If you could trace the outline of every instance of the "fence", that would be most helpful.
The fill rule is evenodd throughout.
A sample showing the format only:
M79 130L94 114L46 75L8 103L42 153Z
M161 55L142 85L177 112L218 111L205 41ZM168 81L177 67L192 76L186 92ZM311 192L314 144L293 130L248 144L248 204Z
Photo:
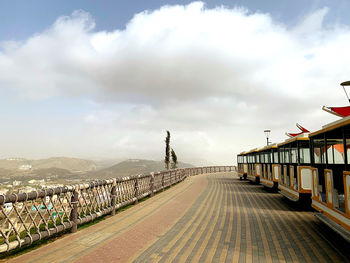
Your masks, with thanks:
M71 185L57 188L52 188L25 193L18 194L0 195L0 253L6 252L23 246L32 244L35 241L46 238L66 230L76 233L78 225L86 223L107 214L115 215L115 210L130 204L135 204L141 199L147 196L153 196L155 193L183 180L188 176L206 173L225 172L236 170L234 166L216 166L214 167L186 168L128 177L105 180L99 180L84 184Z

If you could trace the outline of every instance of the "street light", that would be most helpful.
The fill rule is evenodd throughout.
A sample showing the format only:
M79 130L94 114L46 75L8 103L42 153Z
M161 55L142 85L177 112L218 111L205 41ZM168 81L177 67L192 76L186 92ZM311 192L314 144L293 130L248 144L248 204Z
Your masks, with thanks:
M267 147L269 144L269 137L271 130L264 130L265 135L267 140Z

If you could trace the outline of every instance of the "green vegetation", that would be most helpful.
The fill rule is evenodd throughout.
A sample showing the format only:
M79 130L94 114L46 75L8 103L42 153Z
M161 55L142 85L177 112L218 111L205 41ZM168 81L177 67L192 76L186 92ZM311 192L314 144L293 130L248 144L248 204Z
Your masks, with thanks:
M170 167L170 133L171 132L167 131L167 136L165 141L166 145L165 152L165 167L168 171Z
M171 166L172 169L176 169L178 166L178 162L176 154L174 150L172 149L171 150L172 163Z

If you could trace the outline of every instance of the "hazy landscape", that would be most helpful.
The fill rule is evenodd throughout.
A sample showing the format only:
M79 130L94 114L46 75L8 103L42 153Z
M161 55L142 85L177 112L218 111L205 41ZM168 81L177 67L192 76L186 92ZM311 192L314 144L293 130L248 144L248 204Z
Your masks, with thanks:
M64 157L51 157L53 158L34 160L19 158L9 158L0 160L0 193L5 194L11 192L27 192L37 189L60 186L65 184L69 184L98 179L114 178L153 172L164 170L164 161L144 160L140 159L114 160L100 160L96 161L84 159ZM193 165L186 163L178 162L178 168L193 167Z

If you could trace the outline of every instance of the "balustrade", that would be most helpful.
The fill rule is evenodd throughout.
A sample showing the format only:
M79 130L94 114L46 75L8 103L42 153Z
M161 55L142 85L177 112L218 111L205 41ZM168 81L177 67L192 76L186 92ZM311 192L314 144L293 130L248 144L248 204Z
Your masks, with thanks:
M137 204L138 200L144 198L184 180L188 176L210 172L231 171L235 171L235 167L231 166L224 166L220 167L208 167L179 169L134 176L104 180L98 180L87 183L40 190L28 193L0 195L0 253L2 253L25 245L29 245L35 241L46 238L63 231L68 230L72 232L76 232L79 225L95 220L95 219L107 214L115 215L116 208L117 209L130 204Z

